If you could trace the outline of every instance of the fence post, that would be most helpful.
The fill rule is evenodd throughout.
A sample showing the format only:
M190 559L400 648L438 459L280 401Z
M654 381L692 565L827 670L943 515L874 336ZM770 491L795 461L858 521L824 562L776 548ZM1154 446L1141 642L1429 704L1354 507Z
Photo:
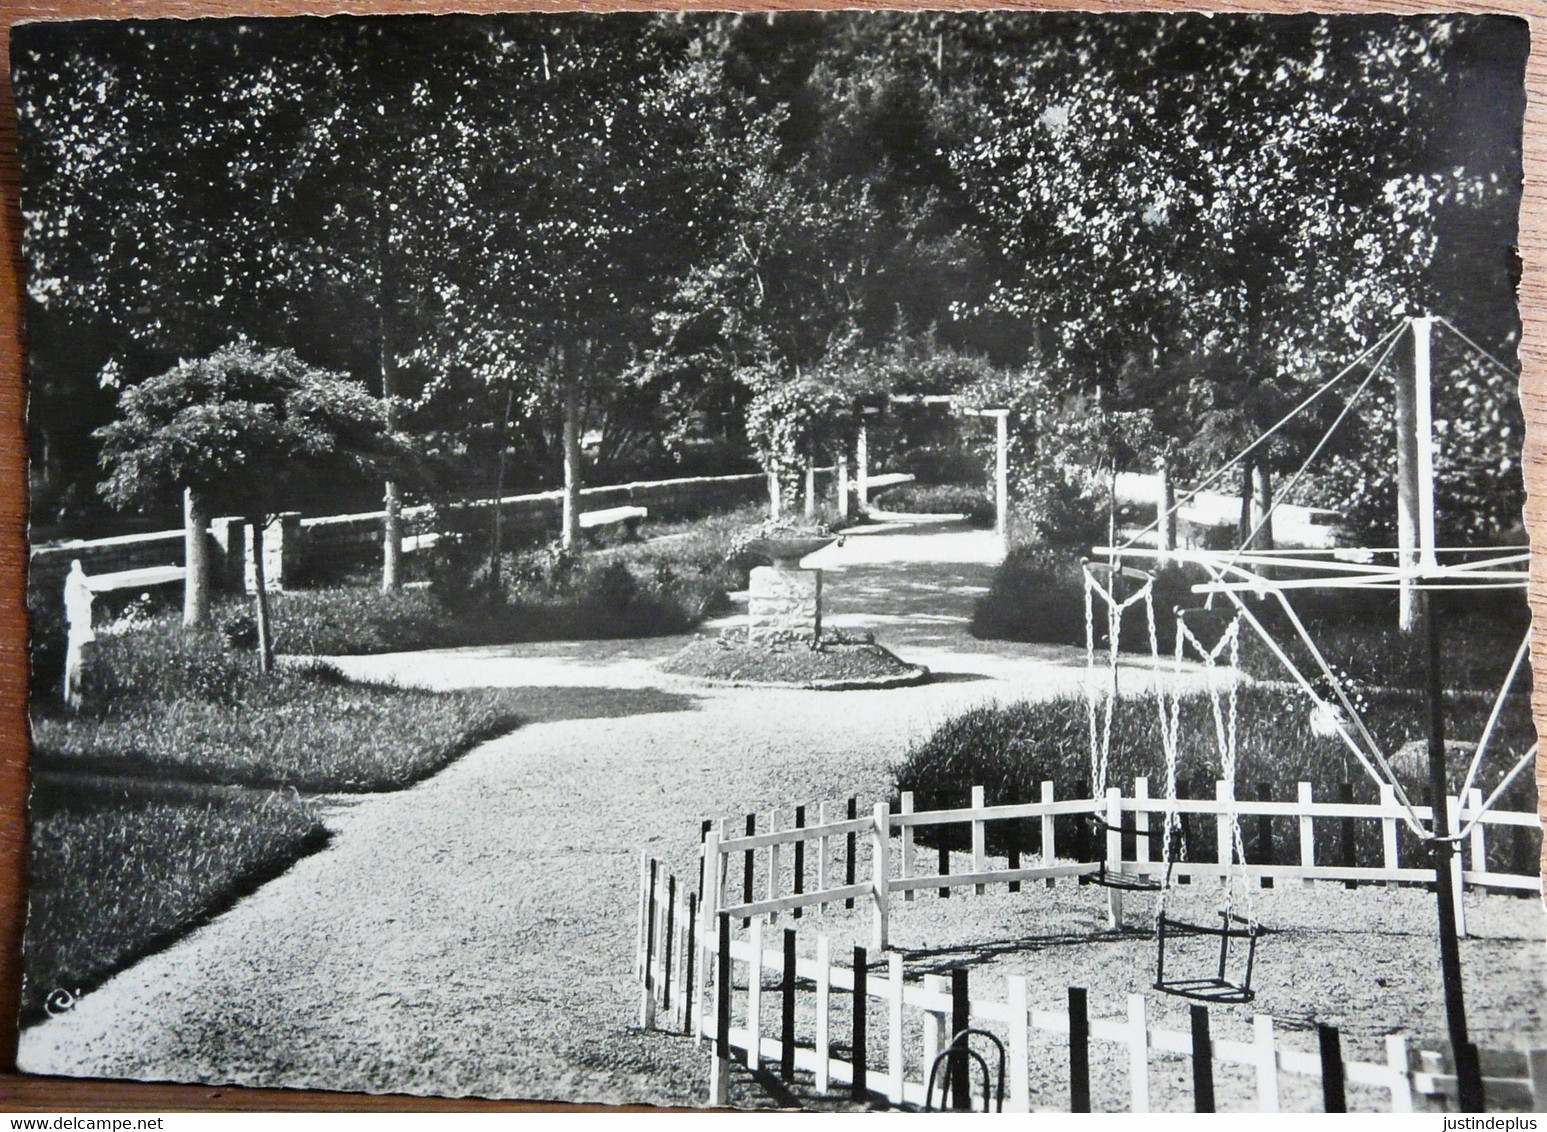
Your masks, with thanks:
M846 836L845 886L853 886L856 882L857 834L851 830ZM852 821L857 820L857 798L851 796L847 801L847 820ZM854 900L851 896L845 899L845 908L851 910L854 906Z
M1136 862L1148 864L1152 859L1150 839L1148 835L1151 828L1151 813L1142 807L1149 800L1148 779L1141 776L1134 780L1134 797L1136 802L1135 815L1135 856Z
M931 1008L925 1015L922 1038L923 1064L927 1074L933 1067L936 1059L949 1040L949 1036L946 1032L947 1015L940 1011ZM937 975L925 975L922 979L922 985L925 992L931 995L946 996L949 992L947 980Z
M986 849L985 824L981 817L975 817L971 823L972 872L980 874L986 871ZM981 786L973 786L971 790L970 803L973 811L982 811L986 805L985 789ZM979 883L974 886L974 894L979 895L985 894L985 884Z
M829 887L830 837L824 833L819 840L818 879L818 891L825 892ZM825 828L831 820L827 801L818 804L818 825ZM820 912L824 916L829 902L824 900L818 906Z
M1396 804L1394 786L1383 782L1379 787L1379 801L1383 811L1382 820L1382 838L1383 868L1390 870L1398 869L1398 835L1396 821ZM1391 890L1400 887L1396 879L1389 879L1386 886Z
M655 1020L655 956L657 913L657 903L656 894L658 863L654 858L649 861L649 872L646 923L646 939L642 993L640 1009L640 1026L645 1029L653 1029Z
M863 1100L868 1091L866 1056L868 992L867 984L868 968L868 959L864 948L856 946L853 951L853 973L851 1043L852 1074L851 1081L851 1097L856 1100Z
M701 823L699 854L701 860L704 852L704 844L714 824L711 819L704 819ZM697 893L699 903L703 900L704 891L702 887L703 879L703 874L701 869L698 880L700 886Z
M763 921L761 917L754 917L751 923L749 937L751 955L749 964L747 985L748 991L747 1026L749 1036L745 1059L746 1066L755 1073L761 1065L761 1003L762 977L764 965L763 946Z
M729 1038L731 1011L730 1006L731 982L730 929L729 915L717 914L717 941L716 964L717 972L714 989L715 1025L715 1052L711 1067L709 1104L723 1107L727 1102L731 1050Z
M661 1009L670 1016L673 967L674 958L675 928L677 916L676 889L676 876L672 874L667 877L667 893L664 909L664 945L662 955L662 978Z
M1109 874L1122 873L1121 793L1118 787L1109 787L1106 796L1105 824L1106 828L1106 869ZM1107 890L1108 900L1108 920L1110 930L1120 930L1123 925L1123 900L1121 890L1110 886Z
M817 976L815 993L816 1001L815 1037L814 1042L816 1061L814 1077L814 1087L819 1094L826 1094L830 1085L830 1013L831 969L830 944L826 934L818 936L816 947Z
M914 828L908 824L903 824L901 828L901 877L905 879L910 878L914 875L914 859L915 849ZM900 797L900 811L902 815L910 815L914 813L914 794L910 791L903 791ZM913 902L916 894L910 888L903 894L904 902Z
M1215 1111L1212 1047L1207 1006L1195 1003L1190 1006L1192 1049L1192 1063L1195 1101L1194 1112L1211 1113Z
M796 931L792 928L785 928L783 935L783 966L782 977L780 1076L783 1081L790 1082L794 1079L796 1035L795 1024L796 974Z
M769 866L767 889L767 899L776 900L780 895L781 869L781 845L776 842L768 846ZM769 832L774 833L779 831L779 820L776 811L770 811ZM768 918L770 925L778 920L778 912L771 912Z
M1346 1113L1346 1099L1343 1063L1338 1029L1324 1024L1317 1024L1325 1113Z
M692 976L692 1000L689 1011L698 1017L699 1023L694 1030L695 1040L704 1035L706 1028L703 1024L704 984L709 981L710 972L709 961L717 930L718 902L721 893L720 878L722 872L719 848L720 838L717 832L710 830L705 836L703 858L701 864L701 886L704 896L699 909L698 943L700 948L697 965Z
M1271 816L1265 814L1259 816L1256 823L1256 846L1259 863L1271 866L1277 863ZM1257 800L1267 803L1272 801L1272 784L1267 782L1258 782ZM1272 876L1263 876L1260 881L1260 888L1269 889L1274 888L1275 880Z
M1070 1112L1090 1112L1089 1047L1089 1026L1086 988L1072 987L1068 988L1070 1091Z
M1229 812L1234 802L1234 783L1222 780L1216 780L1216 800L1221 808L1216 816L1216 855L1218 863L1221 867L1221 884L1229 886L1230 881L1230 869L1234 855L1234 849Z
M889 927L889 810L886 802L878 802L873 805L872 846L872 893L874 904L873 948L882 952L888 947Z
M743 886L743 903L749 904L753 902L755 896L754 887L755 851L749 848L744 855ZM756 831L756 820L755 813L748 813L745 818L745 833L748 838L754 836ZM750 918L743 918L743 928L750 927Z
M1041 819L1041 855L1043 868L1051 868L1055 860L1054 854L1055 850L1054 817L1049 813L1044 813ZM1040 799L1043 804L1050 806L1054 801L1054 784L1050 781L1043 781L1040 785ZM1056 878L1049 876L1046 880L1046 887L1054 888Z
M1547 1112L1547 1049L1532 1049L1527 1052L1528 1075L1533 1097L1533 1112Z
M963 1038L959 1046L953 1044L949 1059L949 1074L953 1111L964 1112L971 1111L971 1086L967 1039ZM958 967L951 970L951 989L952 1007L950 1040L954 1043L970 1026L969 974L965 968Z
M1303 868L1310 869L1315 867L1314 820L1309 811L1313 803L1312 785L1307 782L1298 782L1297 787L1297 803L1303 809L1299 821L1300 863ZM1313 879L1308 875L1302 879L1302 887L1311 887L1314 883Z
M802 895L805 890L805 841L798 838L793 847L793 894ZM795 806L794 826L797 830L805 828L806 822L806 806ZM802 915L802 909L797 907L792 910L792 918L799 920Z
M1131 1110L1136 1113L1150 1112L1148 1066L1149 1037L1147 1023L1145 997L1141 994L1129 994L1128 999L1128 1021L1130 1052L1130 1084L1132 1099Z
M893 952L888 954L888 1095L893 1104L900 1105L904 1102L904 1084L905 1078L903 1030L904 985L903 957L898 953Z
M1485 838L1485 822L1477 820L1469 836L1469 852L1472 872L1484 874L1488 871ZM1467 805L1474 819L1481 814L1483 801L1482 791L1478 788L1471 788L1467 796ZM1484 884L1482 890L1485 895L1491 890Z
M1009 1023L1007 1050L1009 1083L1009 1111L1023 1113L1030 1112L1029 1073L1029 1001L1025 975L1012 975L1007 977L1007 993L1010 1018Z
M635 966L636 978L642 979L644 975L646 932L646 921L648 913L648 895L650 860L648 853L642 853L640 859L639 894L636 939L636 962Z
M1465 917L1464 903L1463 852L1462 846L1458 842L1450 856L1451 884L1457 934L1458 938L1467 938L1468 934ZM1445 805L1450 835L1454 836L1461 830L1460 799L1452 796L1446 796Z
M694 1019L700 1005L700 1000L697 995L698 985L696 980L698 967L697 962L699 901L696 893L689 893L687 899L687 915L685 926L687 936L683 950L686 964L682 985L682 1024L684 1033L697 1043L697 1034L694 1028Z
M1406 1037L1402 1035L1388 1035L1386 1039L1387 1063L1392 1077L1390 1093L1391 1109L1392 1113L1409 1113L1413 1112L1412 1083Z
M1357 867L1356 841L1357 834L1356 819L1349 817L1339 819L1340 831L1340 866L1351 869ZM1338 796L1340 803L1351 804L1355 801L1352 783L1339 783ZM1356 878L1344 880L1344 888L1355 889L1359 886Z
M1258 1094L1258 1112L1279 1112L1279 1096L1277 1074L1277 1055L1273 1016L1259 1014L1253 1016L1255 1065Z

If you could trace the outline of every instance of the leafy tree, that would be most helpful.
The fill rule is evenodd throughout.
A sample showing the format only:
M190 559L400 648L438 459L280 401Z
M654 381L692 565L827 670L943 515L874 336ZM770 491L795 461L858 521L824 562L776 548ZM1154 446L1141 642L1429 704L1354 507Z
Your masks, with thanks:
M253 528L259 658L264 672L272 666L272 646L262 544L264 527L291 505L307 481L403 471L409 461L406 449L389 434L385 405L344 376L310 367L290 351L262 351L247 343L235 343L122 391L119 420L98 430L107 477L99 486L103 497L115 508L141 507L179 497L186 489L203 504L245 517Z
M1489 170L1437 168L1429 155L1435 106L1455 83L1457 47L1477 34L1477 23L1449 16L1423 20L1148 17L1101 21L1069 17L1034 23L1006 15L990 25L1002 49L978 93L987 95L979 133L950 156L1005 253L1006 272L985 305L1036 322L1055 349L1073 387L1123 394L1122 373L1148 368L1143 399L1186 431L1159 435L1207 463L1240 449L1297 400L1322 363L1372 338L1404 313L1422 313L1442 286L1431 273L1439 212L1491 197ZM1304 454L1304 441L1288 435L1264 460L1285 464Z

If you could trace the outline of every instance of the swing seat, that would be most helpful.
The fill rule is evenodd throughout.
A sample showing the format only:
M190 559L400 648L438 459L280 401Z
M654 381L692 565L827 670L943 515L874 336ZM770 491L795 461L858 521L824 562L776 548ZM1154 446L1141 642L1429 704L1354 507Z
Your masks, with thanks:
M1257 940L1264 932L1259 924L1228 912L1221 912L1221 926L1204 925L1173 919L1162 914L1157 919L1157 972L1154 988L1163 992L1196 1001L1223 1004L1244 1004L1254 1001L1255 992L1251 985ZM1198 977L1166 977L1166 942L1168 937L1205 936L1219 939L1219 954L1216 972L1210 975ZM1247 940L1247 954L1242 978L1237 982L1228 977L1231 940Z
M1159 877L1141 874L1131 874L1118 871L1109 871L1103 861L1095 873L1085 876L1089 883L1102 887L1122 891L1149 892L1159 891L1162 886Z
M1141 569L1124 565L1114 565L1106 562L1086 560L1082 560L1082 568L1093 574L1105 574L1109 580L1114 576L1120 576L1141 583L1153 582L1154 574Z
M1153 986L1164 993L1200 1002L1227 1005L1248 1004L1255 1000L1255 991L1251 988L1231 983L1226 980L1210 978L1156 982Z

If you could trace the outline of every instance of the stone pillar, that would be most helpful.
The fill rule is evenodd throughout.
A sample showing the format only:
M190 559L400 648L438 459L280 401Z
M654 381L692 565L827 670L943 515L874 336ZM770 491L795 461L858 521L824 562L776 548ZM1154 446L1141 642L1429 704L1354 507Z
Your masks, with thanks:
M240 516L222 516L212 520L209 527L214 550L214 559L211 564L211 577L213 585L224 592L239 592L243 590L244 563L248 555L247 525Z
M847 520L850 513L848 462L847 444L841 444L836 451L837 481L837 508L840 519Z
M218 572L223 588L252 594L256 592L256 572L253 560L253 538L250 524L240 517L220 517L211 522L211 533L220 561ZM293 583L299 571L301 556L300 512L286 512L270 520L264 531L264 569L266 589L270 592L282 592L287 581Z
M864 512L869 509L868 490L868 428L862 421L858 428L856 444L856 492L859 511Z
M816 569L762 567L753 568L750 577L748 611L749 638L753 641L791 634L814 638L820 633L822 572Z
M1008 488L1008 410L999 410L994 413L996 428L995 499L996 515L996 532L1006 553L1009 549L1011 537Z

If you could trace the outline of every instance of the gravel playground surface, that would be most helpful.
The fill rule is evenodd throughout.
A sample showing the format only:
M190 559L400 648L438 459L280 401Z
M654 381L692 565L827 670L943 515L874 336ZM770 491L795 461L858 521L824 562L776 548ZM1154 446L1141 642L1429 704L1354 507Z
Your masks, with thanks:
M330 804L331 844L166 951L148 958L83 998L73 1011L22 1032L19 1065L29 1072L197 1082L601 1102L695 1105L704 1103L708 1054L685 1039L639 1031L633 968L639 854L646 852L690 876L700 820L858 794L861 811L887 795L891 764L946 717L979 703L1056 695L1081 688L1084 656L1076 650L1031 646L983 647L963 636L972 598L986 586L992 549L981 535L941 529L860 538L822 552L834 624L867 629L909 662L927 664L938 678L918 688L844 693L692 687L661 675L654 666L685 640L537 645L344 659L349 675L437 687L503 686L525 689L534 723L482 746L413 789ZM1356 1054L1374 1056L1387 1029L1442 1035L1431 898L1422 892L1320 887L1264 894L1257 911L1274 933L1259 945L1260 1010L1289 1019L1317 1016L1345 1027ZM975 963L974 990L993 994L1009 969L1034 974L1033 1001L1056 1005L1070 983L1090 988L1093 1016L1109 1017L1149 981L1154 945L1144 934L1107 935L1101 891L1062 883L1013 895L921 897L894 916L894 941L915 965ZM1474 939L1464 942L1468 1003L1478 1040L1508 1045L1544 1029L1541 905L1496 897L1477 902ZM742 1072L731 1096L740 1105L769 1106L800 1099ZM1063 1062L1041 1056L1037 1103L1057 1104ZM867 942L868 921L825 918L834 941ZM1177 1063L1174 1096L1156 1074L1156 1105L1185 1094L1186 1067ZM1149 673L1139 667L1123 672L1124 690L1140 690ZM1175 1004L1151 998L1152 1017L1170 1020ZM1133 923L1144 923L1144 900L1130 898Z

